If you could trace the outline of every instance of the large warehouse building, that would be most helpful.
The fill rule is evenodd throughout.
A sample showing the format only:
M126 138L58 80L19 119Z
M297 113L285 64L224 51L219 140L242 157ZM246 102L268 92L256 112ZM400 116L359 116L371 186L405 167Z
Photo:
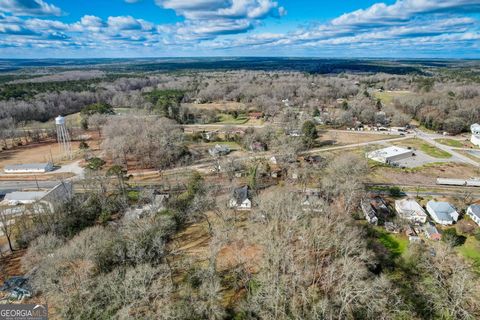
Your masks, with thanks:
M389 164L395 163L397 161L408 158L413 156L414 154L413 150L406 149L400 147L392 146L383 149L377 150L367 153L367 157L372 160L384 163Z
M53 170L53 164L50 162L46 163L41 163L21 164L9 165L5 166L4 171L6 173L43 173L48 172Z

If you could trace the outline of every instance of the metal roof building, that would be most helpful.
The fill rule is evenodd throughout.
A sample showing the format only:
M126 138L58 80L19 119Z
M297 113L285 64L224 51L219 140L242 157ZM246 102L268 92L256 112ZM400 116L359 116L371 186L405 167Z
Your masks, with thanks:
M413 156L414 154L413 150L406 149L400 147L393 146L377 150L367 153L367 157L372 160L380 162L389 164L399 160L405 159Z
M45 191L37 191L33 192L25 191L27 192L18 191L16 192L7 193L3 201L9 205L28 204L33 203L42 199L49 192Z
M428 202L426 207L428 212L434 221L440 224L444 225L448 225L452 224L458 220L459 214L453 206L447 202L437 202L432 200Z
M51 163L33 163L29 164L24 164L6 165L4 169L5 174L6 173L41 173L48 172L53 170L53 164Z

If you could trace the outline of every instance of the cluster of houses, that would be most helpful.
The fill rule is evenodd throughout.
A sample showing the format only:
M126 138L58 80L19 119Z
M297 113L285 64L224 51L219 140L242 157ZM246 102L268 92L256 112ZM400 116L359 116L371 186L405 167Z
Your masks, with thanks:
M400 218L408 222L412 227L408 227L406 232L411 241L417 241L420 230L419 226L423 226L423 231L428 239L437 240L441 240L441 234L435 226L435 224L446 226L454 224L459 218L459 214L453 205L447 202L443 202L430 200L426 205L424 209L416 200L409 198L396 200L394 206L395 210ZM362 200L361 205L362 210L367 221L372 224L378 224L379 220L390 213L388 207L383 198L376 196L371 196ZM480 205L476 204L471 204L465 212L476 224L480 226ZM432 222L427 222L429 216Z

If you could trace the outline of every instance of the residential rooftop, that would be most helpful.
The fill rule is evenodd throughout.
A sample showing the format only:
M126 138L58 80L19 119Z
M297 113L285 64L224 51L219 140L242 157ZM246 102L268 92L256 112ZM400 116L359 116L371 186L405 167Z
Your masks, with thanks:
M456 210L450 203L446 202L440 202L432 201L432 200L428 202L428 206L432 209L440 220L451 221L455 220L452 218L451 213L456 212Z

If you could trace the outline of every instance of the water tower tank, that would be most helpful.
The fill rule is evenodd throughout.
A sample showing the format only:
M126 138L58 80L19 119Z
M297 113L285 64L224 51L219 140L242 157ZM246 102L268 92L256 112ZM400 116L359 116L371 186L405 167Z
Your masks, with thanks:
M59 115L59 116L55 118L55 121L56 125L64 125L65 123L65 118Z

